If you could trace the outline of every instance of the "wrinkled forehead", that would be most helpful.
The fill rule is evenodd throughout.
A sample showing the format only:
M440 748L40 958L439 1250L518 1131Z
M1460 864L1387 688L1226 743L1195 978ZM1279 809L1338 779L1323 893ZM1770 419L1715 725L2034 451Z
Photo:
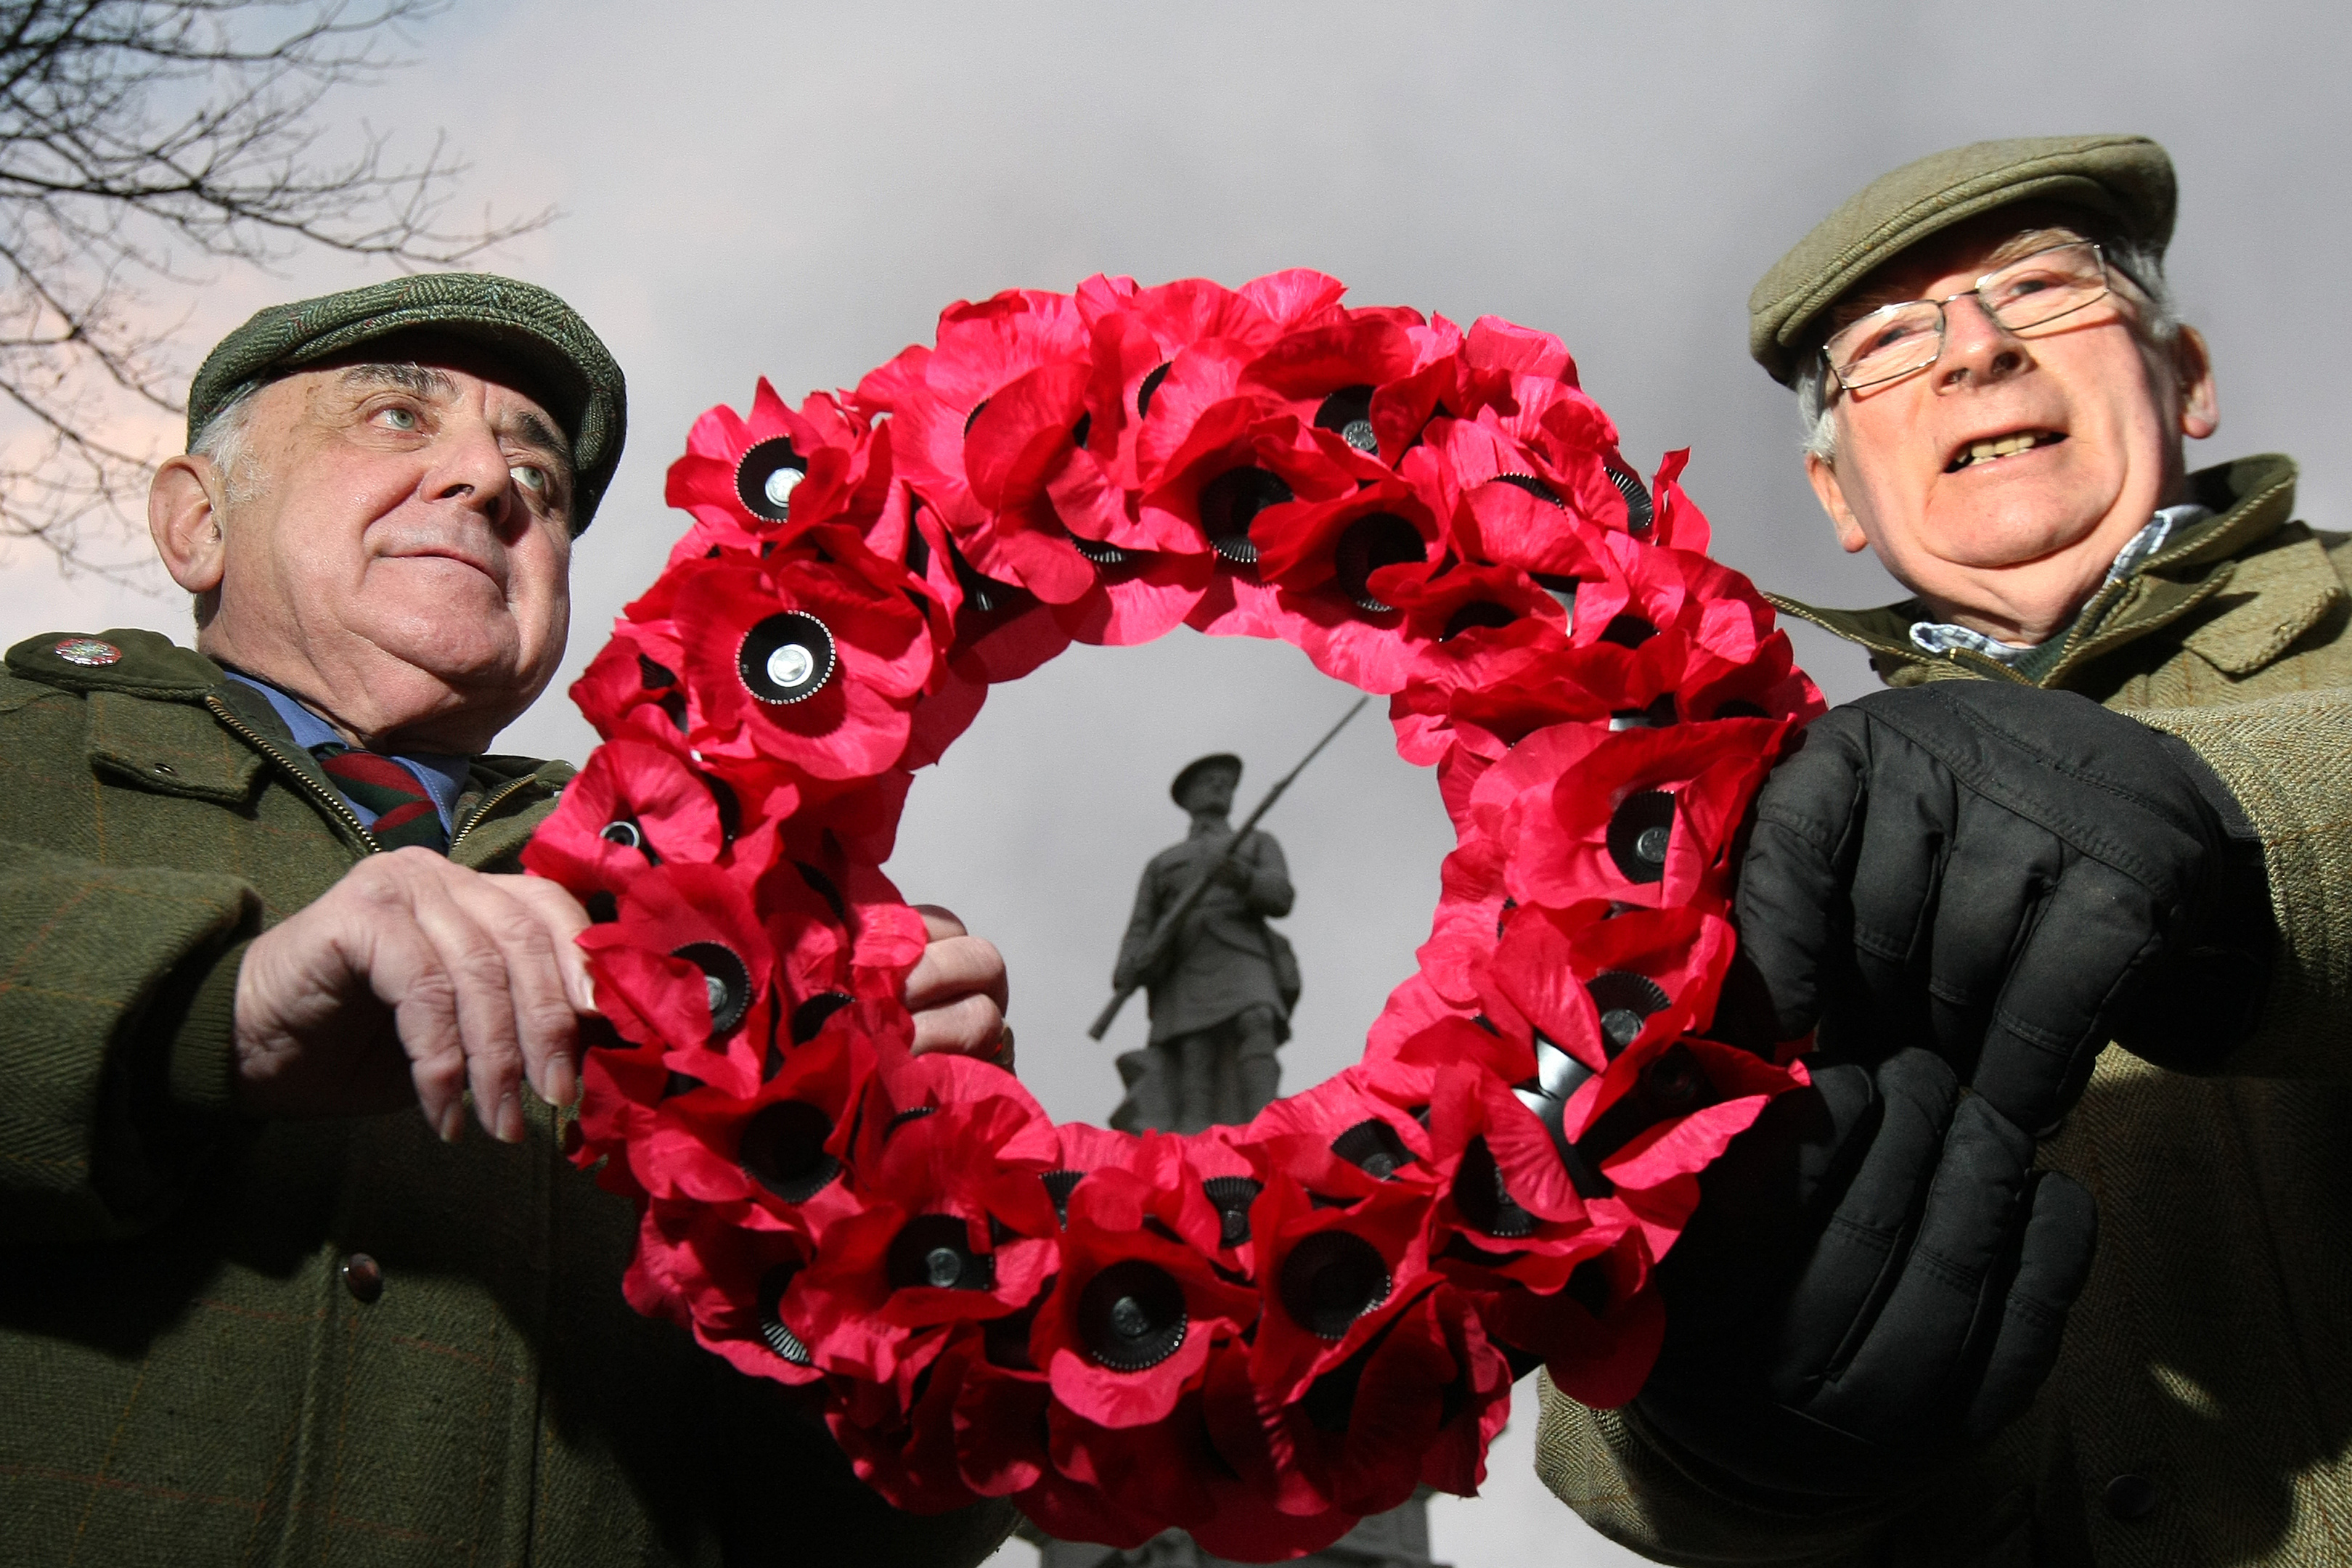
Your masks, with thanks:
M1822 315L1822 340L1884 306L1947 294L1973 285L1979 277L2009 262L2043 248L2082 240L2105 241L2108 228L2091 213L2050 204L2021 204L1994 210L1937 233L1907 248L1869 274Z
M285 379L301 379L311 388L334 388L358 395L381 387L397 387L428 402L455 401L463 395L467 383L479 383L489 388L488 412L493 421L571 464L573 447L551 411L535 377L526 368L477 343L425 331L390 333L290 371Z

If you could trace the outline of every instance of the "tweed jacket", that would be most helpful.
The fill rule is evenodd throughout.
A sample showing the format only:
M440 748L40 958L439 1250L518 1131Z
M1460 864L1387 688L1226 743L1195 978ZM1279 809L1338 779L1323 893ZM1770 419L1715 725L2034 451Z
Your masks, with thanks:
M969 1563L987 1555L1012 1522L1003 1508L920 1521L895 1511L857 1482L822 1425L782 1388L738 1375L674 1327L634 1315L618 1289L635 1216L562 1158L560 1121L533 1100L528 1141L438 1142L417 1113L320 1121L251 1122L231 1110L233 995L244 942L320 894L375 846L260 696L161 636L129 630L100 634L118 659L52 633L11 648L0 683L0 1561L13 1565L858 1563ZM451 858L478 869L507 870L572 771L564 763L482 756L459 803Z
M2092 1277L2071 1318L2058 1363L2027 1416L1916 1490L1865 1509L1804 1514L1728 1496L1702 1480L1632 1410L1589 1411L1545 1384L1537 1468L1548 1486L1602 1532L1662 1563L1838 1565L2272 1565L2313 1568L2352 1562L2352 539L2294 522L2294 464L2265 456L2194 475L2199 498L2218 513L2087 604L2042 685L2075 690L2187 740L2232 790L2263 839L2281 943L2255 1035L2209 1077L2161 1070L2110 1047L2082 1100L2039 1157L2093 1190L2102 1226ZM1928 656L1907 640L1916 604L1852 615L1780 605L1862 645L1891 685L1940 679L2021 679L1998 662L1967 652Z

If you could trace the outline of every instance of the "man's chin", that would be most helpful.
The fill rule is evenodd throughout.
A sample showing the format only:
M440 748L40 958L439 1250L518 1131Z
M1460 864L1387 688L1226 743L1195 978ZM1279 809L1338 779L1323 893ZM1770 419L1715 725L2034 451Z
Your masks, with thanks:
M2052 483L2040 477L2022 475L1965 497L1942 496L1926 532L1936 543L1935 552L1951 564L1979 570L2000 570L2067 553L2098 536L2110 523L2116 510L2114 495L2084 496L2079 487Z

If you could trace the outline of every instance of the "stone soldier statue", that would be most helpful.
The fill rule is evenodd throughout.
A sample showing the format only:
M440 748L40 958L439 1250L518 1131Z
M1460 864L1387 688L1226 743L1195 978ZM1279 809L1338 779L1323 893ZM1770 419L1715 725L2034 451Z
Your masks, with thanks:
M1276 1096L1276 1047L1289 1037L1288 1018L1300 991L1296 959L1286 940L1265 922L1287 913L1295 898L1280 847L1272 837L1252 827L1162 952L1152 952L1152 934L1234 839L1229 816L1243 767L1239 758L1222 752L1200 758L1177 773L1170 795L1193 819L1187 838L1155 857L1144 872L1112 982L1117 991L1139 982L1150 996L1150 1044L1118 1059L1128 1095L1110 1119L1115 1128L1196 1132L1210 1125L1245 1123ZM1425 1490L1390 1512L1366 1518L1338 1542L1298 1562L1297 1568L1444 1568L1431 1559ZM1181 1530L1171 1529L1131 1550L1056 1540L1025 1521L1019 1532L1041 1548L1041 1568L1240 1568L1202 1550Z
M1119 1058L1129 1095L1111 1120L1115 1127L1196 1132L1211 1125L1246 1122L1276 1095L1279 1071L1275 1051L1290 1035L1288 1018L1299 991L1297 963L1287 941L1265 923L1288 912L1295 897L1280 847L1271 836L1253 828L1235 847L1229 817L1243 763L1229 753L1199 758L1177 773L1171 795L1193 818L1187 838L1157 855L1145 869L1114 974L1115 988L1140 984L1148 990L1151 1027L1149 1047ZM1205 874L1214 880L1183 923L1156 953L1151 940L1165 918Z

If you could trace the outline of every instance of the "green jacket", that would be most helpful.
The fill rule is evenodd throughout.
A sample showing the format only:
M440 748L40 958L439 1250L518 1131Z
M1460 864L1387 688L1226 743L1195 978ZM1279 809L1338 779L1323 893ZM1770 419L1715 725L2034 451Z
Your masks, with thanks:
M632 1313L618 1289L635 1216L561 1157L558 1121L537 1102L526 1143L437 1142L416 1112L332 1121L256 1123L231 1111L231 1004L243 942L318 895L374 847L260 696L157 635L133 630L101 634L124 657L96 668L58 658L54 633L11 648L0 684L0 1563L27 1564L975 1563L1012 1523L1006 1507L922 1520L894 1511L857 1482L819 1421L787 1390L738 1374L676 1328ZM572 772L567 764L483 756L460 803L453 859L506 871ZM380 1291L342 1266L363 1252L381 1268Z
M2282 943L2256 1036L2210 1078L2163 1071L2113 1047L2040 1163L2079 1178L2096 1194L2102 1227L2092 1279L2072 1316L2059 1363L2029 1415L1991 1443L1913 1492L1874 1507L1828 1514L1783 1513L1727 1498L1697 1481L1634 1413L1585 1410L1545 1384L1537 1468L1548 1486L1602 1532L1654 1559L1675 1563L1890 1565L2338 1565L2352 1561L2352 539L2293 522L2294 465L2264 456L2197 474L2198 498L2220 512L2087 604L2042 685L2075 690L2189 741L2232 790L2263 837ZM1968 653L1927 656L1907 640L1916 604L1851 615L1780 605L1863 646L1891 685L1940 679L2020 679L1997 662Z

